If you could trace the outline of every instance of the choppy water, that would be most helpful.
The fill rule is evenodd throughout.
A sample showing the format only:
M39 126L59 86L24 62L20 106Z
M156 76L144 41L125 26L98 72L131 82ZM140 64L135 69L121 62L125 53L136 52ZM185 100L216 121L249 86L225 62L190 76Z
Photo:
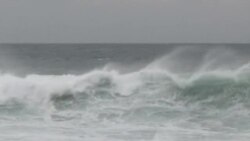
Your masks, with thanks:
M250 141L250 59L248 45L0 45L0 68L2 72L0 76L0 140L11 141L41 141L45 140L52 141L154 141Z

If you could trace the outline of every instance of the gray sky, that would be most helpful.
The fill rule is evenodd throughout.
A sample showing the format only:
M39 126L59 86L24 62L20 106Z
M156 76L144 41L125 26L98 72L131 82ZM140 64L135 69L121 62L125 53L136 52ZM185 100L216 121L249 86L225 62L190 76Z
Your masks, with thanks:
M133 43L137 42L146 43L192 42L208 42L212 43L221 42L232 42L243 43L250 42L250 0L0 0L0 43L7 42L11 43L24 42L40 43L38 42L51 43L98 43L105 42L126 43L128 42Z

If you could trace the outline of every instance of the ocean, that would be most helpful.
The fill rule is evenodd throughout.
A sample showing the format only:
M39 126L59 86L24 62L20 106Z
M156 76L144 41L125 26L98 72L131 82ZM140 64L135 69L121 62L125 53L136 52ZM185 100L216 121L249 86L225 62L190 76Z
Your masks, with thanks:
M0 44L0 141L7 141L226 141L250 141L250 44Z

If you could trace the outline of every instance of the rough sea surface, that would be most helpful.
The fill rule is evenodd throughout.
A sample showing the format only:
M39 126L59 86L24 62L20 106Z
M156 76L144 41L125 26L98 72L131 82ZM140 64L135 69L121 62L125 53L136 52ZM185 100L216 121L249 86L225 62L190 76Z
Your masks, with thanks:
M250 141L250 44L176 44L163 45L149 44L91 44L87 45L75 44L1 44L0 49L0 141L7 141Z

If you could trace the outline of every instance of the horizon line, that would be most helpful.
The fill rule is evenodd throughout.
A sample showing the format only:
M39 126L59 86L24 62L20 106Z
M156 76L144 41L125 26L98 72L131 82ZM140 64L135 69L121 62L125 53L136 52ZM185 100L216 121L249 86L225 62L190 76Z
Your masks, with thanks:
M160 43L152 43L134 42L126 42L128 43L122 42L121 43L115 42L101 42L93 43L95 42L83 43L78 43L64 42L66 43L60 42L33 42L35 43L29 42L19 42L21 43L16 42L12 43L8 42L7 42L0 43L0 45L20 45L24 44L29 45L36 45L41 44L39 45L46 44L54 45L59 44L63 44L68 45L66 44L77 45L110 45L114 44L123 45L129 44L136 45L168 45L203 45L210 45L208 44L214 45L218 45L241 44L250 44L250 42L248 43L244 43L234 42L236 43L224 42L213 43L205 42L183 42L177 43L179 42Z

